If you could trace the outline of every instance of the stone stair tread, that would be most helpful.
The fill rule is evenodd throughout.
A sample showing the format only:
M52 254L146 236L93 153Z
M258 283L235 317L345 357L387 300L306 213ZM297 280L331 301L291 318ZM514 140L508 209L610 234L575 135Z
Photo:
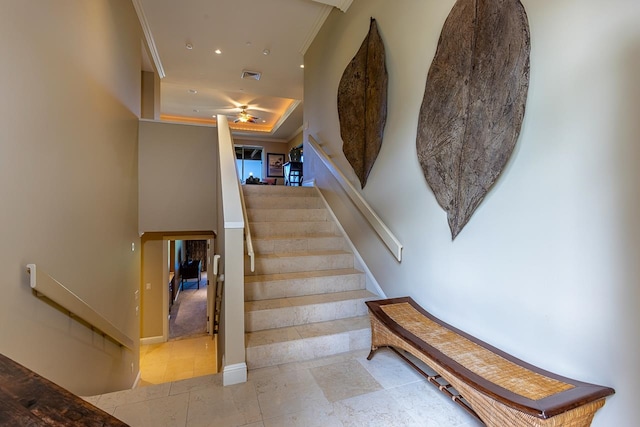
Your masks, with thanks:
M270 225L279 226L282 224L294 225L289 228L300 227L298 226L311 227L315 225L325 227L331 223L331 221L308 221L304 222L300 221L259 221L257 222L249 222L250 229L253 230L257 228L262 228ZM312 233L302 232L299 230L287 230L286 234L277 234L273 236L278 238L289 237L289 238L293 237L304 238L309 236L320 235L323 237L330 236L340 236L340 234L333 232L316 231ZM269 239L273 235L262 234L258 234L254 239ZM260 232L257 231L252 231L252 234Z
M283 363L298 362L350 351L369 348L371 341L370 323L365 302L379 297L366 289L365 273L357 268L354 255L338 225L315 188L272 186L243 186L255 253L256 272L249 272L245 265L245 331L246 363L252 369L278 365Z
M324 336L370 328L370 321L368 316L359 316L357 317L340 319L324 322L305 324L303 325L249 332L245 333L245 345L247 348L274 344L302 339Z
M323 207L318 199L313 197L306 197L302 198L296 197L281 197L280 200L272 197L258 197L260 198L251 199L245 198L245 202L247 209L251 210L258 209L268 209L272 208L296 210L299 209L320 209Z
M311 278L335 276L359 274L363 274L362 271L355 269L335 269L333 270L318 270L301 272L279 273L256 275L249 275L245 276L245 283L249 283L284 280L297 279Z
M342 255L352 255L352 253L347 251L341 250L319 250L317 251L289 252L283 253L273 253L255 254L256 258L269 259L285 258L296 257L317 256Z
M248 214L267 214L272 215L279 212L286 213L292 209L287 208L283 208L279 206L275 206L273 207L261 207L247 208ZM295 208L296 213L313 213L321 215L326 215L327 213L325 208L305 208L301 207L299 208Z
M289 221L285 220L279 221L249 221L249 227L253 226L258 227L267 225L272 224L278 224L276 225L285 224L290 224L294 222L298 224L303 224L306 226L310 226L314 224L320 224L325 225L332 222L332 221L321 219L305 219L307 220L293 221ZM333 237L337 234L332 234Z
M271 196L280 195L290 195L296 193L300 195L315 195L316 191L314 187L294 186L260 186L244 185L242 186L245 196L252 196L267 195Z
M273 194L244 194L245 202L250 202L253 200L277 199L280 204L285 199L310 199L316 200L317 196L311 193L303 194L276 193L275 193ZM281 208L283 207L276 204L275 207L277 208ZM247 206L249 208L254 209L257 207L251 207ZM264 209L264 207L260 207L260 209Z
M324 304L363 298L376 298L376 295L366 290L356 290L354 291L348 291L323 294L318 294L294 297L289 297L266 300L248 301L245 302L245 313L266 310L294 307L299 307L317 304Z
M339 233L334 227L333 223L329 221L324 221L320 222L296 223L293 224L285 222L278 223L276 222L267 222L250 224L253 240L265 240L271 237L284 238L295 238L300 239L319 234L323 234L323 237L341 237Z
M245 199L255 198L262 197L316 197L316 193L312 190L313 191L280 191L270 192L270 194L257 193L251 192L246 192L244 195Z
M252 238L253 241L260 240L280 240L303 239L324 238L331 237L341 238L340 234L326 233L315 233L311 234L307 234L298 236L291 235L268 236Z

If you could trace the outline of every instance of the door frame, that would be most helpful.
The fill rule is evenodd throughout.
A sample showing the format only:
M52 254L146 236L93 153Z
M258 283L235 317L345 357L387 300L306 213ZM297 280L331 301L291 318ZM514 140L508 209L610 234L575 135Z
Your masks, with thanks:
M162 303L163 323L162 329L163 331L162 341L167 343L169 336L169 286L169 279L170 267L169 265L170 259L169 255L170 241L174 240L206 240L208 248L213 248L216 232L205 233L200 234L169 234L163 236L163 282L166 287L163 291ZM215 290L210 286L212 271L208 271L211 267L211 250L207 250L207 315L211 318L210 312L211 312L210 302L212 299L209 295ZM211 336L213 331L208 326L207 334ZM179 286L176 280L173 286ZM209 325L209 319L206 324Z

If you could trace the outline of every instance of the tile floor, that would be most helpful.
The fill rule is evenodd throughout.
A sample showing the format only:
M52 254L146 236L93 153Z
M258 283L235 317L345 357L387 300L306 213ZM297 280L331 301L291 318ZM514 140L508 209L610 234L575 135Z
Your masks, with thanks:
M298 363L288 364L249 371L248 382L223 388L220 374L181 380L87 398L94 404L134 427L141 426L217 426L277 427L286 426L314 427L319 426L368 426L479 427L480 423L429 384L394 353L381 348L370 362L365 359L369 351L359 351Z
M217 374L216 363L216 340L209 336L200 336L202 337L170 341L162 344L142 345L140 351L140 363L141 379L137 387L142 387L176 381L206 375Z

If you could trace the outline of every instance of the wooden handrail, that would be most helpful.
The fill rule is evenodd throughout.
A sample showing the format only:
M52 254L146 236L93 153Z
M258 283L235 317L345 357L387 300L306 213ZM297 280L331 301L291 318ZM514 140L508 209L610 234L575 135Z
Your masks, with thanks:
M308 139L309 145L318 156L325 166L340 184L345 192L359 211L372 227L398 261L402 262L402 252L403 246L391 231L362 196L340 170L336 164L330 159L328 154L323 150L318 142L309 134Z
M30 275L30 286L35 291L37 296L43 296L52 301L68 312L71 317L76 317L86 324L93 330L95 330L119 344L131 350L134 350L134 340L119 329L87 303L70 290L47 274L41 271L37 271L36 264L27 264L27 270Z

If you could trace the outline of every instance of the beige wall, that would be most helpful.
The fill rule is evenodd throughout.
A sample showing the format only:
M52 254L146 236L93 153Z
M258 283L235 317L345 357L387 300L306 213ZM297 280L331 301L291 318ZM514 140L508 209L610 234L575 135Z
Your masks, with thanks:
M301 132L295 136L289 141L287 143L287 154L292 149L298 146L303 143L304 138L304 134L305 133Z
M631 425L640 417L640 410L633 400L640 392L640 370L636 367L640 351L640 310L640 268L636 258L640 252L640 168L640 121L640 3L634 0L603 2L568 0L522 0L530 20L532 41L530 89L521 137L506 170L461 234L452 243L444 211L440 208L425 181L416 156L416 126L427 75L441 29L454 0L408 0L400 3L383 0L355 0L347 13L333 12L305 56L305 136L311 134L318 140L357 187L357 180L342 153L336 104L337 88L341 75L367 33L370 17L376 18L386 48L389 77L388 117L382 149L362 194L404 245L403 262L399 264L343 199L332 192L330 180L320 179L347 231L387 296L411 295L434 314L519 357L550 370L583 380L613 386L618 392L595 417L593 426ZM305 178L319 176L321 169L305 152Z
M141 86L141 118L153 120L159 119L160 113L160 79L157 74L158 73L147 71L142 71Z
M163 293L168 291L168 283L164 283L164 270L166 269L163 263L163 246L169 243L165 240L148 240L143 237L143 242L142 285L141 293L142 297L141 314L142 317L140 338L154 338L163 336L163 314L169 310L164 307Z
M29 288L25 265L33 263L81 297L137 342L139 331L135 295L139 282L140 249L137 228L137 137L140 108L140 69L141 33L136 15L130 0L1 1L0 4L0 157L0 236L0 257L3 261L0 306L0 352L76 393L92 394L130 387L138 371L138 352L119 347L35 297Z
M166 231L215 231L216 221L215 197L217 158L217 137L216 128L210 127L141 121L139 133L139 233Z

